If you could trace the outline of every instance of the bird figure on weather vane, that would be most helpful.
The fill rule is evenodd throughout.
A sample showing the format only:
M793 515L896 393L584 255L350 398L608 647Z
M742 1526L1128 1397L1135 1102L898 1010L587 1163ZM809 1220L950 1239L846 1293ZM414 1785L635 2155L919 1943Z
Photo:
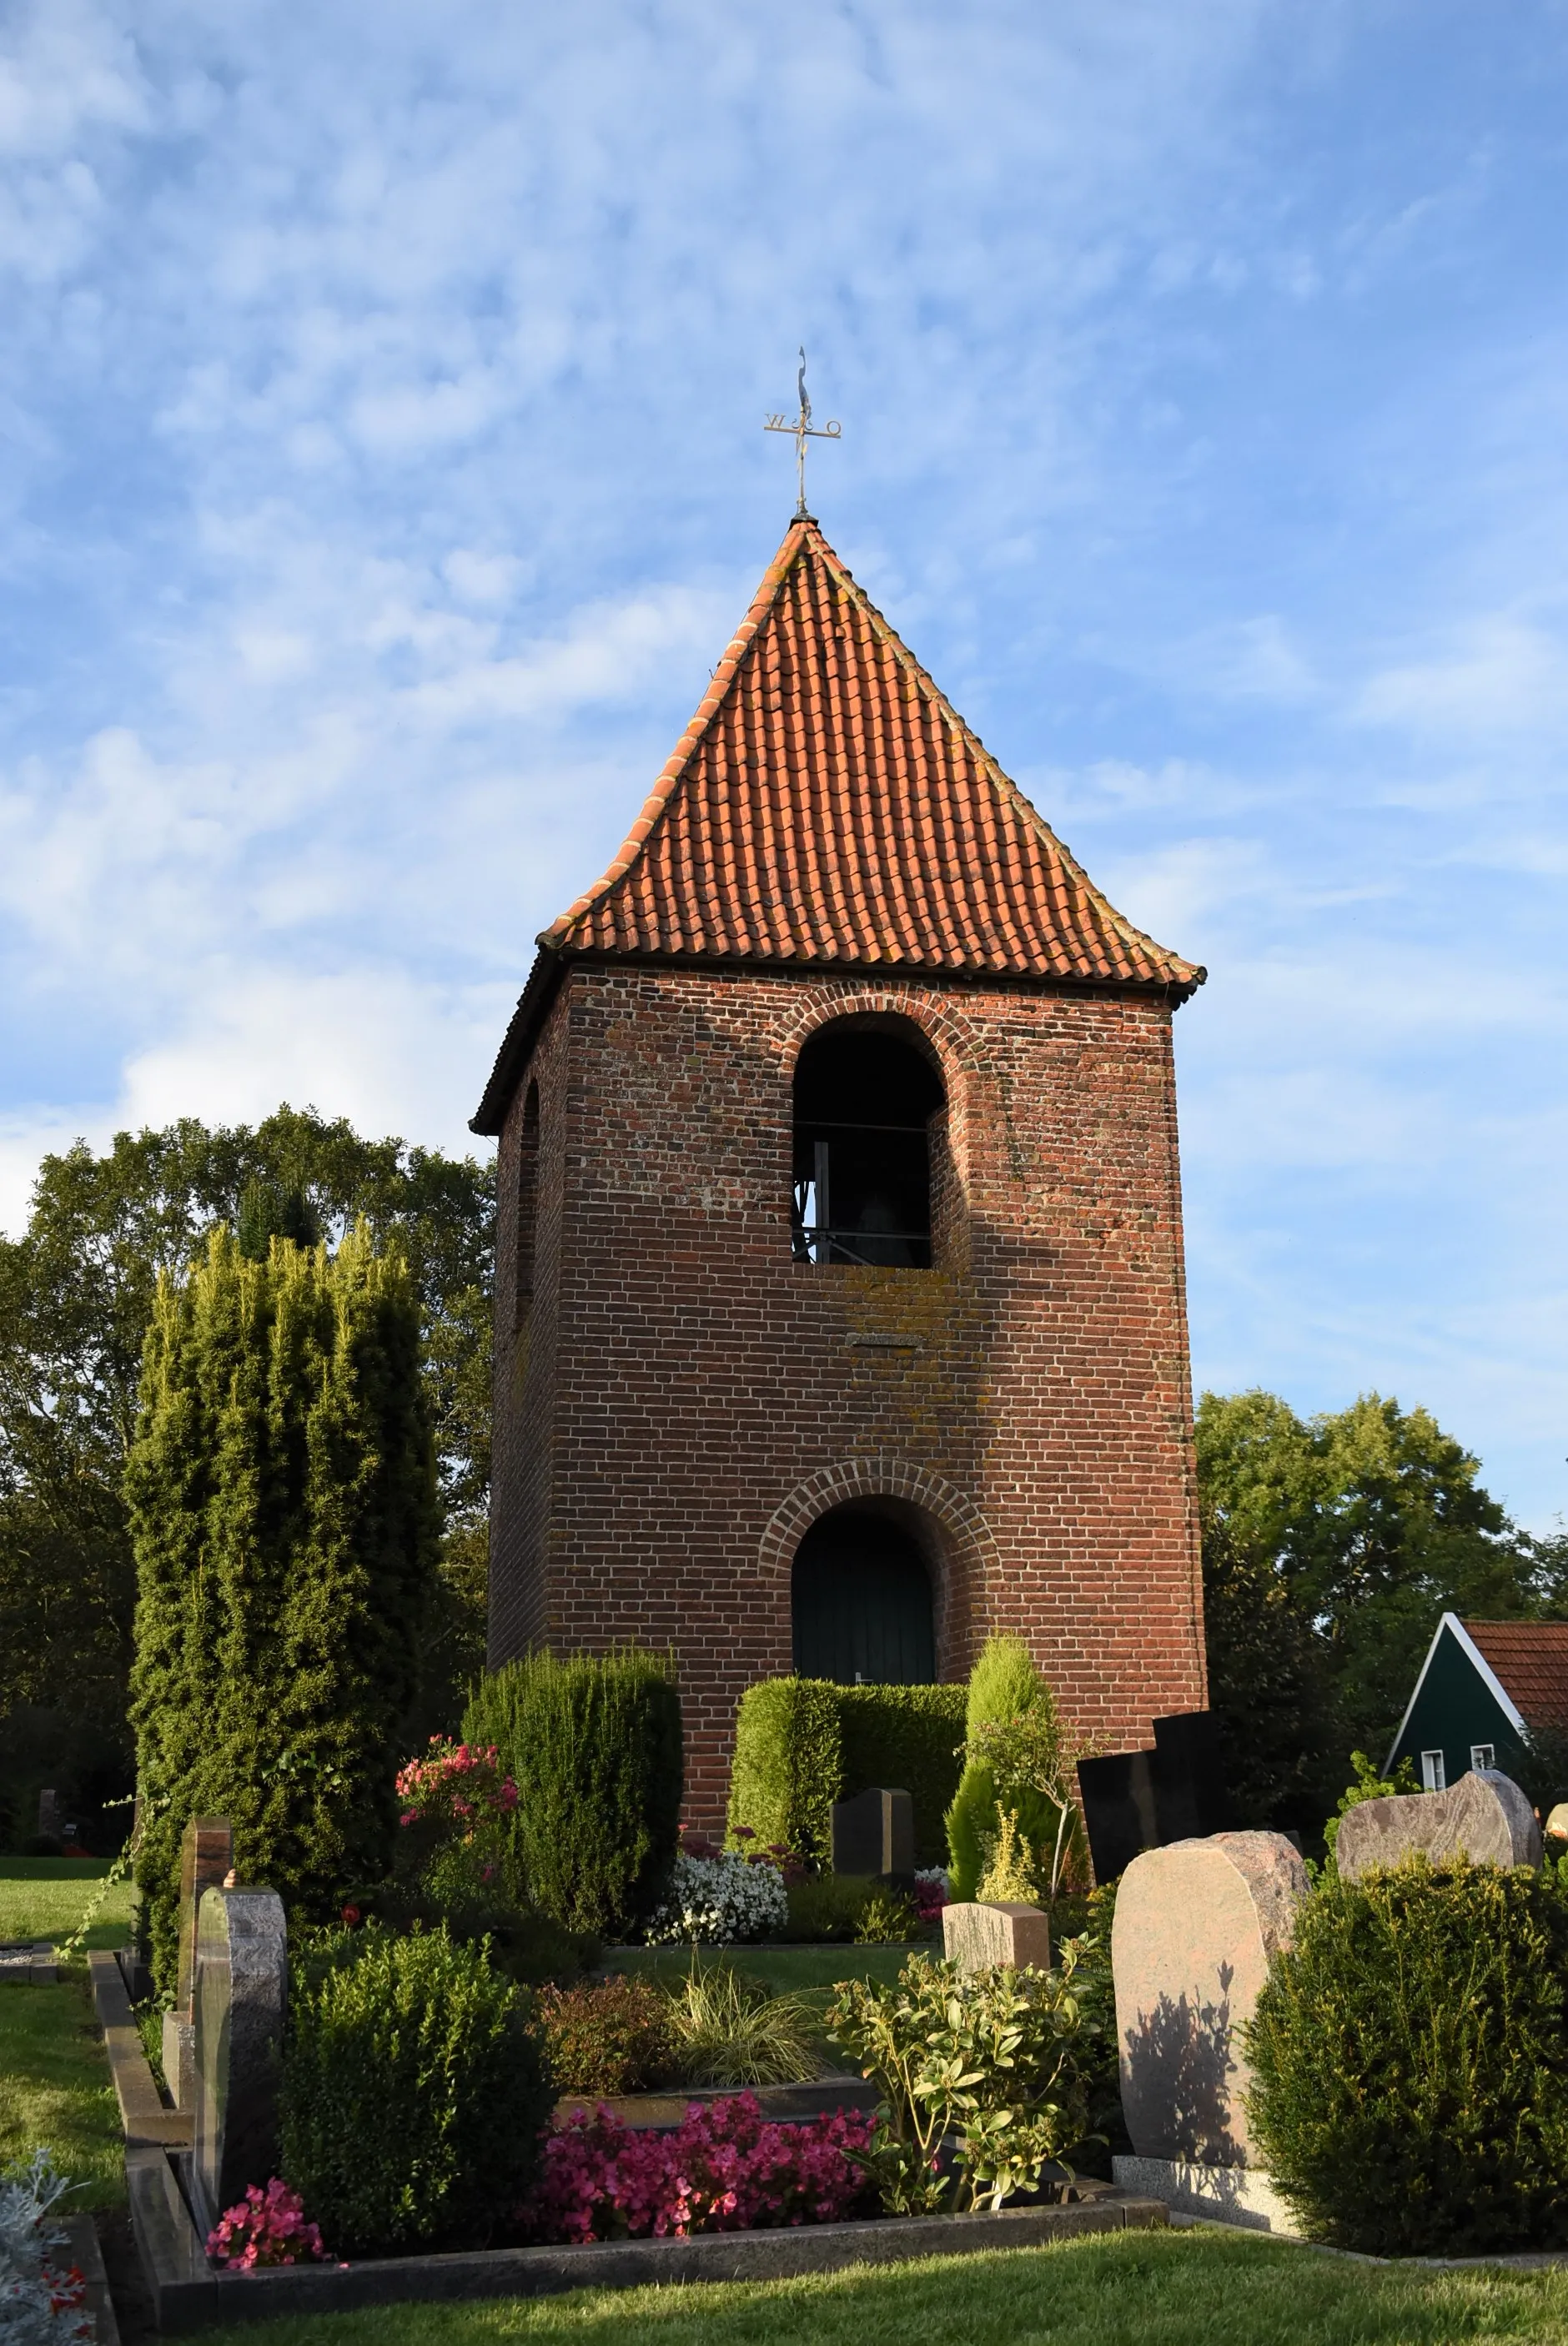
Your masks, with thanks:
M806 387L806 361L803 345L800 349L798 380L799 411L796 420L790 421L781 413L771 414L766 419L764 430L791 434L796 440L798 465L798 517L806 517L805 478L806 441L812 437L837 439L841 436L841 424L836 421L830 421L825 427L814 427L811 420L812 411Z

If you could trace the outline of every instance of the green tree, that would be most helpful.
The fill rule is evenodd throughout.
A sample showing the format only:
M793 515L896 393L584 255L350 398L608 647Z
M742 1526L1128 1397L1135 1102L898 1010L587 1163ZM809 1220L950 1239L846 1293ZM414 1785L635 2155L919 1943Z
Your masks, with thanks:
M145 1820L136 1876L149 1903L155 1969L167 1985L176 1953L179 1835L193 1813L224 1814L233 1821L237 1867L320 1919L344 1880L376 1879L389 1870L397 1814L394 1781L433 1593L436 1497L433 1454L419 1366L419 1311L400 1252L377 1253L367 1225L356 1225L333 1254L274 1239L265 1263L249 1260L225 1229L212 1234L205 1260L184 1283L160 1280L147 1345L139 1421L125 1477L138 1580L132 1712Z
M1478 1481L1479 1462L1422 1410L1370 1392L1342 1412L1301 1419L1278 1397L1257 1390L1226 1397L1206 1392L1196 1416L1196 1452L1205 1549L1206 1615L1212 1641L1212 1700L1234 1749L1250 1744L1257 1760L1250 1798L1280 1819L1310 1790L1320 1811L1329 1789L1343 1781L1352 1748L1386 1750L1442 1610L1495 1618L1536 1613L1545 1597L1532 1548Z
M440 1463L443 1576L425 1653L431 1726L455 1723L464 1685L482 1665L489 1455L490 1295L494 1184L488 1166L358 1135L348 1123L283 1107L255 1127L209 1127L189 1118L161 1130L120 1134L102 1156L82 1143L41 1163L25 1233L0 1242L0 1719L20 1706L46 1706L124 1741L136 1579L121 1482L136 1422L143 1343L160 1273L179 1281L201 1258L211 1229L227 1223L246 1256L264 1259L271 1235L332 1242L361 1217L382 1242L398 1240L419 1300L422 1373Z

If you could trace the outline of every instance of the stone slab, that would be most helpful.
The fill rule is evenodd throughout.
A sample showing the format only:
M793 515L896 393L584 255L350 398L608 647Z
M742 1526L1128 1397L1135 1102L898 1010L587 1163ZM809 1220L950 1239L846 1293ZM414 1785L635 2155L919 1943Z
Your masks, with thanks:
M191 2182L196 2222L208 2229L254 2184L264 2185L278 2168L278 2095L287 1988L287 1934L282 1901L270 1890L208 1889L199 1908L194 2004L195 2051Z
M56 1984L59 1974L54 1943L46 1941L32 1943L10 1943L0 1945L0 1980L22 1984L45 1985Z
M830 1862L833 1873L860 1878L895 1877L912 1881L915 1867L912 1797L904 1790L881 1787L869 1789L847 1800L832 1803L830 1814Z
M88 1953L89 1976L97 2015L102 2030L127 2147L184 2148L188 2147L192 2132L190 2116L169 2107L163 2100L146 2055L119 1966L111 1953L94 1950Z
M1258 2168L1116 2156L1112 2160L1114 2178L1119 2187L1137 2195L1160 2198L1173 2214L1198 2216L1290 2239L1301 2238L1297 2218L1268 2174Z
M194 2020L182 2015L177 2009L163 2013L160 2054L165 2083L175 2106L189 2112L194 2106L196 2086Z
M1118 1892L1112 1943L1123 2110L1135 2156L1159 2160L1242 2167L1247 2163L1248 2137L1244 2098L1250 2076L1238 2033L1252 2014L1273 1953L1289 1943L1297 1912L1309 1889L1300 1855L1282 1834L1239 1831L1145 1851L1126 1869Z
M271 2269L247 2274L222 2273L207 2264L167 2160L161 2178L150 2170L146 2152L133 2178L127 2160L133 2220L160 2332L183 2335L215 2325L290 2315L316 2315L389 2304L535 2296L587 2288L626 2288L782 2278L947 2255L1038 2247L1079 2236L1166 2228L1169 2218L1164 2203L1106 2185L1081 2184L1073 2204L1004 2209L997 2214L904 2218L560 2247L514 2249Z
M1374 1870L1387 1869L1419 1852L1436 1863L1461 1859L1507 1869L1541 1863L1542 1832L1525 1794L1510 1778L1497 1770L1471 1770L1443 1791L1383 1797L1357 1804L1340 1820L1335 1854L1339 1874L1353 1881Z
M1051 1962L1050 1924L1048 1915L1032 1904L977 1902L951 1903L942 1911L944 1958L967 1974L1001 1965L1048 1969Z
M119 2331L94 2219L90 2214L79 2213L60 2218L61 2228L68 2237L66 2250L52 2260L80 2270L86 2284L85 2307L94 2324L94 2346L119 2346Z
M865 2112L875 2109L882 2098L880 2086L856 2074L845 2073L801 2084L745 2088L674 2088L621 2095L566 2094L555 2104L555 2123L563 2125L574 2111L606 2109L624 2125L641 2129L671 2128L681 2125L693 2103L704 2106L744 2090L753 2093L767 2121L777 2123L805 2122L842 2110Z

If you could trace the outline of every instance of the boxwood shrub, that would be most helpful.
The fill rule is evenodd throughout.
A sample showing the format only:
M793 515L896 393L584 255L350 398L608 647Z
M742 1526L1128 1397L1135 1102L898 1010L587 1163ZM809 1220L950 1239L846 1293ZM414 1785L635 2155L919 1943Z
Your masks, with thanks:
M282 2166L331 2254L342 2256L482 2246L511 2218L535 2175L554 2091L522 1991L492 1970L484 1948L453 1943L443 1931L397 1936L373 1926L298 1962L291 1991L281 2093Z
M1249 2116L1260 2154L1311 2238L1362 2252L1470 2254L1568 2244L1568 2036L1563 2021L1568 1967L1568 1903L1550 1873L1412 1863L1353 1882L1329 1876L1301 1912L1292 1949L1275 1960L1247 2039L1255 2074Z
M964 1686L843 1686L822 1680L786 1678L759 1682L748 1689L739 1707L729 1803L729 1833L744 1825L765 1844L782 1843L808 1861L826 1865L830 1853L831 1804L877 1784L908 1790L913 1803L917 1864L942 1864L947 1853L942 1819L958 1786L966 1700Z
M483 1678L471 1698L463 1726L468 1742L494 1746L518 1786L519 1800L503 1829L507 1886L518 1902L536 1907L569 1930L623 1943L658 1903L676 1854L683 1790L683 1734L680 1701L667 1660L636 1648L559 1659L543 1650Z

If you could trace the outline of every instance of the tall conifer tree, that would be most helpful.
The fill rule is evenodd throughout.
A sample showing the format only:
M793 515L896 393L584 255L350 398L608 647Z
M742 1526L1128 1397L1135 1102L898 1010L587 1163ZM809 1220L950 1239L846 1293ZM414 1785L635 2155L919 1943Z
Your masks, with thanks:
M341 1885L384 1873L397 1822L393 1779L405 1723L418 1689L418 1655L434 1581L436 1515L434 1455L420 1375L418 1301L400 1255L376 1253L368 1229L359 1224L335 1253L274 1238L264 1260L249 1260L225 1229L213 1234L206 1260L183 1285L161 1282L145 1356L141 1415L126 1479L139 1579L132 1702L144 1821L136 1875L148 1903L156 1975L168 1984L176 1963L178 1844L186 1821L199 1813L232 1821L239 1878L273 1887L304 1914L323 1915Z

